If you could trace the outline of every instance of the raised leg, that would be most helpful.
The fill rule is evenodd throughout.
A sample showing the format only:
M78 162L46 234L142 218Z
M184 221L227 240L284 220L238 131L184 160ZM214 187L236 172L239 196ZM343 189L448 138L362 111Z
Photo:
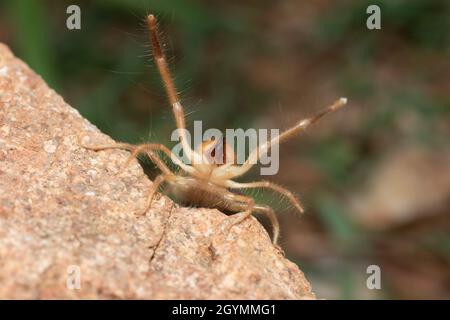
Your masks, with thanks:
M172 106L174 115L183 149L186 155L192 164L202 163L202 159L200 155L191 148L190 144L187 140L185 124L185 115L177 91L173 82L167 62L162 50L161 47L157 32L156 19L153 14L147 17L147 22L149 30L155 62L157 66L162 79L170 102Z
M242 175L249 171L257 162L260 158L270 150L271 146L275 144L279 144L296 135L304 131L313 124L317 122L322 117L329 113L337 110L344 106L347 102L347 98L341 98L336 101L330 106L318 112L312 116L308 118L301 120L297 124L281 133L279 136L273 138L269 141L263 144L251 152L247 160L240 166L235 166L228 168L225 178L229 179L237 177Z
M240 183L230 180L229 179L226 183L227 188L238 189L263 188L271 189L285 196L295 207L300 213L304 213L304 209L298 198L294 194L288 190L278 185L268 181L262 181L246 183Z

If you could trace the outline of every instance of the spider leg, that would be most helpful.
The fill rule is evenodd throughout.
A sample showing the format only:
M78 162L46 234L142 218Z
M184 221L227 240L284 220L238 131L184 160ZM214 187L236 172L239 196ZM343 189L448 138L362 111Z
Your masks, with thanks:
M136 146L126 143L115 143L102 145L90 146L84 144L80 141L79 140L79 145L84 148L90 150L94 151L98 151L110 149L121 149L129 151L135 150Z
M153 151L161 151L167 155L171 160L183 170L189 173L192 173L196 170L190 166L185 164L174 154L168 148L161 144L156 143L144 144L137 146L132 145L127 143L117 143L104 145L92 146L87 146L81 143L80 144L81 146L89 150L98 151L112 149L121 149L126 150L131 152L131 154L128 158L125 163L122 167L120 171L121 173L128 166L132 159L137 157L141 152L148 151L149 156L156 165L164 172L163 168L166 167L168 171L167 166L163 165L162 161L158 156L158 160L155 161L154 158L156 155Z
M267 206L257 205L254 206L254 211L257 213L261 213L268 217L271 223L272 227L272 241L275 246L278 246L278 242L280 230L278 219L273 209Z
M298 198L290 191L285 188L278 185L274 183L267 181L261 181L246 183L241 183L230 180L229 179L226 183L227 188L238 189L263 188L270 189L279 193L285 196L295 207L300 213L304 213L304 209Z
M193 168L184 164L167 148L161 144L145 144L137 146L125 143L119 143L97 146L87 146L80 143L81 146L90 150L97 151L111 149L123 149L131 152L131 154L128 158L124 166L122 167L121 172L126 168L132 159L146 150L149 157L157 166L163 174L160 175L155 178L151 187L150 188L145 209L136 215L144 215L149 210L155 193L162 184L175 174L173 173L154 151L159 150L165 153L173 159L177 159L185 171L193 169Z
M146 205L142 211L138 213L135 214L138 215L145 215L151 206L151 205L154 195L160 186L166 181L168 177L167 176L162 174L163 175L158 175L154 180L152 185L149 190L147 198L147 202Z
M164 84L169 101L172 106L174 115L183 149L183 150L190 161L194 164L202 163L202 158L198 153L193 150L187 140L185 124L185 115L178 94L171 76L169 68L161 47L157 32L156 19L154 15L150 14L147 18L147 22L150 34L153 52L158 69Z
M240 206L244 210L234 214L226 220L233 219L226 227L225 231L229 231L233 226L237 225L242 222L250 216L253 212L263 214L268 217L271 223L272 227L272 235L273 233L272 243L282 251L278 246L278 242L279 234L280 229L278 220L272 208L267 206L259 205L255 205L253 198L246 196L234 194L228 191L225 196L229 201L233 201L234 204L239 203L241 204L237 206Z
M255 205L253 198L243 195L235 194L224 188L212 185L206 186L199 186L199 188L216 195L223 199L223 203L222 207L237 212L225 219L224 225L221 228L221 233L225 232L229 232L232 227L242 222L250 216L253 212L263 214L267 216L272 224L273 244L278 247L277 243L279 236L279 231L280 229L278 220L274 212L270 207L259 205Z
M173 173L164 162L159 158L158 154L154 153L154 152L150 150L146 152L148 153L147 154L153 163L160 169L163 174L168 175L173 175Z
M151 159L161 170L163 172L169 170L165 165L159 157L157 157L154 151L161 151L167 155L171 159L173 163L177 165L183 170L188 173L192 173L196 170L193 167L185 164L174 154L168 148L161 144L143 144L138 146L135 146L127 160L125 164L123 170L130 163L132 159L137 157L141 153L147 151L148 155ZM165 166L167 170L162 170Z
M308 118L303 119L295 125L288 129L284 131L278 136L274 137L269 141L263 144L258 148L254 149L250 154L247 160L240 166L234 166L227 168L227 172L224 176L228 179L237 177L242 175L249 171L257 162L259 159L269 151L272 145L279 144L296 135L305 131L309 127L315 123L324 116L329 113L337 110L344 106L347 102L347 98L341 98L328 107L318 112L312 116Z
M235 213L230 217L226 218L228 219L225 231L229 231L233 226L237 225L242 222L250 216L251 216L254 206L254 202L253 198L241 195L234 194L226 190L226 194L224 194L225 199L229 201L234 204L238 203L242 205L243 210L239 212Z

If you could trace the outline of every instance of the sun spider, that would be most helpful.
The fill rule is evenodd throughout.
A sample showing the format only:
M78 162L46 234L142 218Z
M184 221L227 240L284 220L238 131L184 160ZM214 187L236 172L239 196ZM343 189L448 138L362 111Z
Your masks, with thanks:
M231 221L227 226L227 230L250 216L253 212L266 215L270 219L273 230L273 242L276 246L279 236L279 223L273 209L268 206L256 204L253 198L232 192L228 189L241 189L266 188L279 193L287 198L301 214L305 210L295 195L288 190L278 185L268 181L261 181L245 183L236 182L232 180L247 173L261 157L268 152L272 145L280 143L303 131L329 112L335 111L346 104L346 98L341 98L327 108L308 118L302 120L292 127L252 151L246 161L241 165L236 164L234 151L226 142L210 140L202 142L197 149L193 150L187 140L185 129L185 115L158 38L156 23L156 18L152 15L148 15L147 20L155 61L163 81L179 132L180 141L185 154L191 161L191 165L185 164L166 147L162 144L154 143L142 144L137 146L124 143L118 143L100 146L82 146L88 149L96 151L108 149L122 149L130 151L131 155L125 163L124 168L128 165L130 161L142 153L146 153L149 157L162 172L156 177L150 189L144 213L148 211L155 193L163 183L167 183L174 194L185 202L204 207L212 207L228 211L235 212ZM219 164L205 155L211 154L211 148L217 148L219 142L223 143L224 162ZM178 173L173 172L159 156L157 151L163 152L181 169Z

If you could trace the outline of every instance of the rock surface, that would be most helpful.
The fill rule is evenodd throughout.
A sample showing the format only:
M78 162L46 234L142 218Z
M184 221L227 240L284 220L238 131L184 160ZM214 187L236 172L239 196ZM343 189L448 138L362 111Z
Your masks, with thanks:
M146 194L151 182L135 160L122 174L117 175L128 155L125 151L109 151L93 152L78 146L78 136L94 144L108 143L112 141L70 107L4 45L0 44L0 298L45 299L50 298L225 299L291 299L314 298L310 285L296 265L286 259L272 246L268 235L255 218L248 219L212 245L210 241L217 227L227 216L217 210L185 208L179 206L164 196L157 196L146 216L137 217L134 213L144 206Z

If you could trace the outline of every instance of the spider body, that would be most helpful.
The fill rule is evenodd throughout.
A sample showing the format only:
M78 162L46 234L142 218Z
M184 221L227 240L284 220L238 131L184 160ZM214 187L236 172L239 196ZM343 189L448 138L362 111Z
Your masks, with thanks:
M176 176L173 181L168 180L168 191L171 192L180 203L185 205L208 208L216 208L220 210L224 210L237 212L240 210L235 208L240 206L228 200L223 195L227 194L228 190L213 183L207 180L201 180L186 176Z
M259 159L270 150L271 146L278 144L302 132L326 114L334 111L346 104L346 98L341 98L327 108L308 118L302 120L293 126L252 151L246 161L238 166L234 150L223 140L210 140L202 142L194 151L187 140L185 129L185 117L183 108L172 80L166 60L162 52L156 29L156 18L150 14L147 19L155 61L163 81L172 108L184 154L189 158L191 164L186 164L162 144L154 143L143 144L135 146L125 143L118 143L100 146L84 146L85 148L96 151L110 149L123 149L131 152L130 156L124 167L133 159L142 153L147 154L154 164L160 169L161 173L154 180L149 192L147 204L143 212L147 212L150 207L155 192L164 184L169 187L170 191L183 203L204 207L215 208L235 212L227 226L228 229L246 219L253 213L263 214L270 219L272 225L273 243L277 244L279 233L279 226L277 218L273 210L267 206L256 204L253 198L235 192L244 189L265 188L278 193L287 198L297 211L303 213L303 207L297 197L288 190L281 186L269 181L260 181L245 183L240 183L233 180L247 173ZM157 152L162 152L170 158L179 168L178 172L171 171Z

